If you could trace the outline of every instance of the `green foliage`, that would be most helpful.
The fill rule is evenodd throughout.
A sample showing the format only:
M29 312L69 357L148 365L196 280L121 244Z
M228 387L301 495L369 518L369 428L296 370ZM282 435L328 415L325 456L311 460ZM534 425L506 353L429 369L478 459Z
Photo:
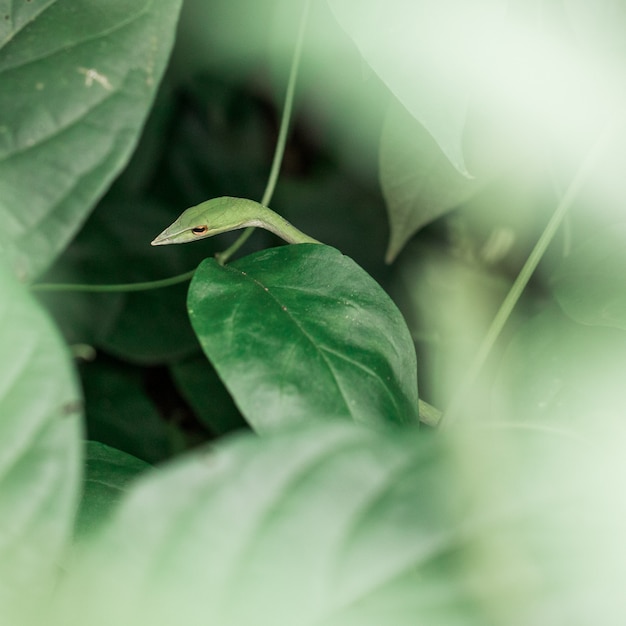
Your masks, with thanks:
M31 280L43 271L65 247L85 219L92 205L124 165L133 147L163 71L173 34L172 24L180 6L180 0L129 2L125 0L109 0L104 7L82 3L78 8L73 0L37 2L27 9L20 8L28 2L18 2L2 16L4 35L1 40L0 70L2 74L0 154L2 241L14 270L22 280Z
M109 0L93 3L64 0L23 0L0 8L0 525L0 623L21 626L205 624L283 626L622 624L626 556L620 539L626 519L623 493L626 332L624 313L624 102L615 88L624 74L624 12L612 2L512 3L501 0L382 0L321 2L202 0ZM283 158L270 207L325 245L287 245L259 230L224 266L213 257L236 241L237 231L185 246L150 247L150 241L188 207L222 195L261 199L274 155ZM284 156L276 137L287 72L305 5L308 18L293 121ZM526 260L538 240L538 273ZM508 291L516 308L497 312Z
M0 482L0 621L7 624L38 605L49 593L59 560L70 538L81 473L80 448L81 429L80 424L81 400L75 376L71 369L68 354L50 321L34 300L5 267L0 267L0 325Z
M250 424L262 431L302 420L345 418L374 425L417 423L417 397L415 353L402 316L380 287L352 261L333 249L310 243L264 251L222 268L213 260L206 260L198 270L190 288L188 304L191 321L203 348Z

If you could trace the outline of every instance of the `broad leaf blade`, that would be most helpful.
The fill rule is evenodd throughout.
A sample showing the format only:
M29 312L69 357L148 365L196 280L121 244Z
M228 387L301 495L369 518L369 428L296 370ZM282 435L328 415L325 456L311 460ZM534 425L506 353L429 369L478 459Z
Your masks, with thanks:
M0 623L16 623L6 618L6 614L22 602L27 607L35 607L52 584L52 577L58 573L59 561L71 532L79 487L81 438L79 393L67 353L52 325L22 285L18 284L6 267L0 268L0 415Z
M325 246L301 244L276 248L252 255L223 268L213 260L206 260L196 273L190 288L188 306L192 324L204 350L247 420L259 431L293 421L331 418L345 418L372 424L417 422L417 379L414 347L402 316L378 284L351 260L334 249Z
M106 529L88 546L88 552L64 580L56 618L45 622L66 626L169 625L179 622L183 611L185 625L262 626L416 626L469 626L489 624L623 624L625 615L621 591L626 570L626 548L618 538L626 520L626 501L622 487L624 428L590 444L554 433L481 429L460 435L452 447L442 438L424 438L416 431L378 431L337 423L284 431L260 438L250 435L233 438L138 481Z
M388 111L382 133L380 148L380 177L390 222L391 234L386 257L388 263L392 262L409 239L419 230L469 198L476 188L476 183L461 175L451 164L422 126L400 105L393 103Z
M0 53L0 116L3 125L0 131L0 218L4 226L0 235L0 247L7 250L15 272L23 279L32 279L43 271L73 236L94 203L125 163L135 143L162 73L172 42L180 0L144 0L138 3L127 0L109 0L105 5L73 0L57 0L37 7L46 10L23 20L17 8L6 13L14 29L7 32Z
M442 561L453 568L462 561L463 553L445 554L452 544L454 514L459 500L450 497L448 474L437 462L441 447L420 437L418 432L392 434L363 429L351 424L319 425L260 438L249 435L235 438L140 481L122 505L109 528L93 544L81 568L75 571L64 591L66 609L60 624L172 624L180 620L182 610L188 626L204 624L293 626L331 623L379 626L386 611L392 610L394 626L411 626L430 616L432 624L446 624L445 617L463 618L463 624L474 624L470 602L452 571L446 578L436 573Z

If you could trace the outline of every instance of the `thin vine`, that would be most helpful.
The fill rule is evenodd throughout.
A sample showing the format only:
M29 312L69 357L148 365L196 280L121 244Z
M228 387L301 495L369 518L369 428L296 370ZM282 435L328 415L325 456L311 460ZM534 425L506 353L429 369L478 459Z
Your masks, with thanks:
M439 421L439 428L448 428L463 416L463 407L485 364L499 336L548 247L567 213L579 194L610 140L615 129L613 124L608 124L591 148L581 164L543 232L511 287L494 318L461 384L457 390L449 406Z

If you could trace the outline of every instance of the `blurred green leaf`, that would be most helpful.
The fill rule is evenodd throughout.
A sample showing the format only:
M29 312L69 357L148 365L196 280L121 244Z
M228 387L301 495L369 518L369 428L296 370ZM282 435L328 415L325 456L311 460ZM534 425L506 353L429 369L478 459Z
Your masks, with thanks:
M301 244L270 249L247 257L225 267L207 259L196 272L190 288L188 305L191 321L204 350L244 415L254 428L264 430L293 421L335 418L346 418L370 424L417 423L417 379L414 347L402 316L378 284L351 260L334 249L325 246Z
M624 428L609 431L590 443L551 433L509 429L464 430L453 441L421 436L418 431L376 431L348 423L318 424L259 437L247 433L190 456L135 483L108 525L90 544L63 581L55 618L45 622L66 626L150 624L156 626L177 623L183 610L186 625L359 626L395 625L468 626L491 624L623 624L625 615L621 591L626 570L626 547L617 540L626 520L626 501L622 487Z
M0 429L0 624L17 624L9 615L23 602L25 610L36 605L50 590L71 532L80 483L81 407L80 394L68 354L50 321L23 285L18 284L6 266L0 267Z
M22 1L3 10L0 62L3 88L0 97L0 217L4 225L0 238L0 245L7 250L15 272L23 279L31 280L46 269L73 236L95 202L128 159L153 98L172 44L180 0L144 0L138 3L127 0L109 0L103 6L72 0L36 2L30 11Z
M492 269L477 261L465 259L455 252L422 240L417 240L410 245L394 267L395 274L389 291L404 315L420 356L420 389L426 400L438 407L446 407L464 376L489 325L509 286L509 282Z
M626 369L626 333L615 329L584 326L573 322L556 308L547 308L520 327L510 343L499 367L494 396L497 400L493 409L499 419L566 429L573 432L595 432L606 429L612 422L622 423L626 408L626 394L623 381L623 373Z
M467 591L458 585L454 567L462 561L464 553L454 550L454 528L450 522L461 501L450 496L447 469L437 462L441 449L436 440L426 440L416 432L392 434L359 428L351 423L315 426L261 438L250 435L238 436L185 459L136 483L105 532L92 543L81 567L70 575L63 593L67 604L60 623L70 626L77 624L172 624L179 620L182 610L189 626L203 624L242 625L251 623L276 626L314 624L353 625L476 624Z
M506 3L501 0L482 0L469 3L457 0L392 0L376 0L365 3L355 0L327 0L339 22L356 44L364 58L413 117L421 123L432 136L448 159L461 174L468 176L463 153L462 140L472 84L474 65L478 63L476 42L484 32L495 26Z
M128 489L129 484L151 465L121 451L98 442L88 441L86 445L85 464L86 474L84 480L83 493L77 517L75 532L79 538L84 538L98 529L103 525Z
M392 262L409 239L419 230L466 200L477 190L477 184L460 174L451 164L422 126L399 103L392 103L388 111L382 133L380 149L380 178L389 216L391 232L386 258L388 263Z
M550 281L555 297L566 314L576 321L585 324L614 327L626 330L626 274L624 270L626 266L626 224L615 224L600 234L591 238L574 249L561 263L552 276Z
M209 428L214 434L223 434L238 429L248 427L214 368L203 354L173 363L169 368L177 388L194 410L199 420Z

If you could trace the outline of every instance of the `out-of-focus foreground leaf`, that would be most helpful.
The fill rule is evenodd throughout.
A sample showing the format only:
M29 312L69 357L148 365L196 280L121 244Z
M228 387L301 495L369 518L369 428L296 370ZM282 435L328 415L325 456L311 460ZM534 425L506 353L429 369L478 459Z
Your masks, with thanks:
M34 300L3 265L0 271L0 624L15 624L16 614L28 614L51 589L59 568L61 555L71 534L80 481L81 428L79 419L81 411L79 391L70 365L69 356L52 325Z
M621 592L626 565L624 542L615 541L626 519L626 504L622 490L624 430L588 443L543 432L488 430L462 434L453 442L420 436L419 431L374 431L346 422L287 430L258 437L251 434L234 437L137 481L107 527L91 542L63 582L54 625L168 625L179 621L183 611L186 625L244 626L251 623L276 626L415 626L467 626L497 624L599 623L617 625L626 618Z

